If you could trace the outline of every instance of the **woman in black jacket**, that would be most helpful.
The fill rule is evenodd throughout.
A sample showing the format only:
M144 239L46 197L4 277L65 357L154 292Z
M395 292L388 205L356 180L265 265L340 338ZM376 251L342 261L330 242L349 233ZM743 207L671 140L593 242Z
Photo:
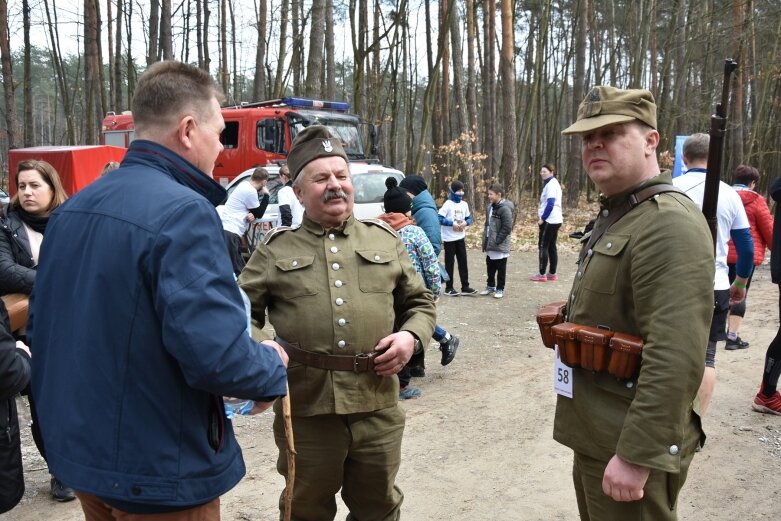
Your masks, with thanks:
M16 193L9 204L6 217L0 220L0 295L15 293L31 294L34 281L40 248L51 213L67 199L59 175L52 165L44 161L36 160L24 160L18 164L15 177L16 185ZM63 485L55 476L51 478L51 496L58 501L69 501L75 498L73 490ZM46 458L45 450L38 425L33 397L28 396L33 420L31 427L34 440L41 455ZM14 333L23 339L23 331Z
M50 214L68 198L58 174L50 164L44 161L32 160L24 160L19 163L16 174L16 193L9 204L6 216L0 223L0 295L11 293L22 293L29 294L32 290L41 242Z
M24 478L23 474L19 425L16 407L16 395L26 387L30 379L30 352L23 343L15 341L10 332L10 326L5 306L0 300L0 484L0 513L6 512L18 504L24 492Z

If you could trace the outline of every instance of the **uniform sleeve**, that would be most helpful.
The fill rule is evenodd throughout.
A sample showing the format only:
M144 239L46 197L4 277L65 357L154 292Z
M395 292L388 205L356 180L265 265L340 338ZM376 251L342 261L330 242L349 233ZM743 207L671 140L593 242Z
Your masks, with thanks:
M285 394L286 369L275 351L252 340L246 330L246 314L241 296L232 273L230 260L223 241L219 238L220 223L214 210L205 200L193 202L178 209L163 226L150 253L148 268L154 289L155 306L162 325L163 342L167 350L177 361L189 385L216 394L256 400L265 400Z
M659 211L647 224L631 246L631 279L637 327L644 341L641 368L634 397L626 415L615 453L630 463L673 473L679 472L686 426L690 425L690 411L702 378L705 353L713 307L713 285L715 264L710 237L703 216L690 205L685 206L671 195L644 203L680 207L685 211Z
M394 309L396 313L396 331L405 330L411 332L419 339L426 339L431 337L433 333L436 319L436 309L432 294L425 286L422 278L412 265L405 247L401 240L395 242L397 258L401 266L401 272L393 293L394 299Z
M265 244L260 244L252 254L244 269L239 277L239 284L249 298L251 305L251 317L257 327L262 328L265 324L268 293L267 286L267 280L269 257L268 249Z

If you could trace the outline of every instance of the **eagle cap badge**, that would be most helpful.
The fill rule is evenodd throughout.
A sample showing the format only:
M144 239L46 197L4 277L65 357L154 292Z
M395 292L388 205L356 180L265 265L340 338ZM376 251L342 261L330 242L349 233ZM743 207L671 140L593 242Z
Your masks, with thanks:
M326 139L325 141L324 139L322 144L325 152L330 153L333 151L333 146L330 142L330 140Z

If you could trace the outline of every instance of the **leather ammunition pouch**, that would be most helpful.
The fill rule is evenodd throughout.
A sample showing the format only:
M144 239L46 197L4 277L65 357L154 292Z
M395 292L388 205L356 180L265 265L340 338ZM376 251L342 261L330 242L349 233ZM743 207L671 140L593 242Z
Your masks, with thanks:
M29 296L25 294L17 293L3 295L2 297L1 297L8 313L10 324L10 331L14 332L26 325L28 316Z
M551 348L558 344L561 361L571 367L577 367L596 372L606 372L619 379L629 379L636 375L642 359L643 340L639 337L595 327L581 325L563 321L566 302L556 302L540 307L537 318L544 346Z
M563 322L566 308L566 301L561 301L552 303L542 306L538 311L536 317L544 345L549 348L553 349L555 342L552 331L552 327Z

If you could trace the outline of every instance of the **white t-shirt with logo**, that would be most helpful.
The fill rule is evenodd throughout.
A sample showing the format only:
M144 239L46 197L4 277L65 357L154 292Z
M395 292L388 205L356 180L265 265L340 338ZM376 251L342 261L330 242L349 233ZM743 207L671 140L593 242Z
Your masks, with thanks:
M280 208L284 205L288 205L290 207L292 218L291 226L294 227L300 225L303 219L304 208L297 198L292 187L290 186L284 186L277 194L278 204ZM280 211L276 226L282 226L282 212Z
M225 205L218 210L218 212L221 218L224 230L239 235L243 235L249 224L245 218L249 211L260 206L260 202L258 192L250 182L246 181L238 184L226 201Z
M728 275L727 256L731 230L746 229L750 226L742 201L736 191L729 185L720 181L717 208L717 218L718 226L716 246L716 272L714 284L714 290L721 290L729 289L730 285ZM673 179L673 185L682 191L702 209L705 185L706 172L700 169L695 169Z
M551 212L545 220L545 222L552 224L559 224L563 223L562 206L562 190L559 182L555 177L551 177L549 181L545 182L540 199L540 203L538 209L538 218L541 219L547 204L548 199L553 198L555 201Z
M447 199L439 210L438 214L455 223L458 221L465 221L470 215L468 204L465 200L457 203L450 199ZM451 242L465 238L465 231L455 231L452 226L441 225L441 235L443 242Z

